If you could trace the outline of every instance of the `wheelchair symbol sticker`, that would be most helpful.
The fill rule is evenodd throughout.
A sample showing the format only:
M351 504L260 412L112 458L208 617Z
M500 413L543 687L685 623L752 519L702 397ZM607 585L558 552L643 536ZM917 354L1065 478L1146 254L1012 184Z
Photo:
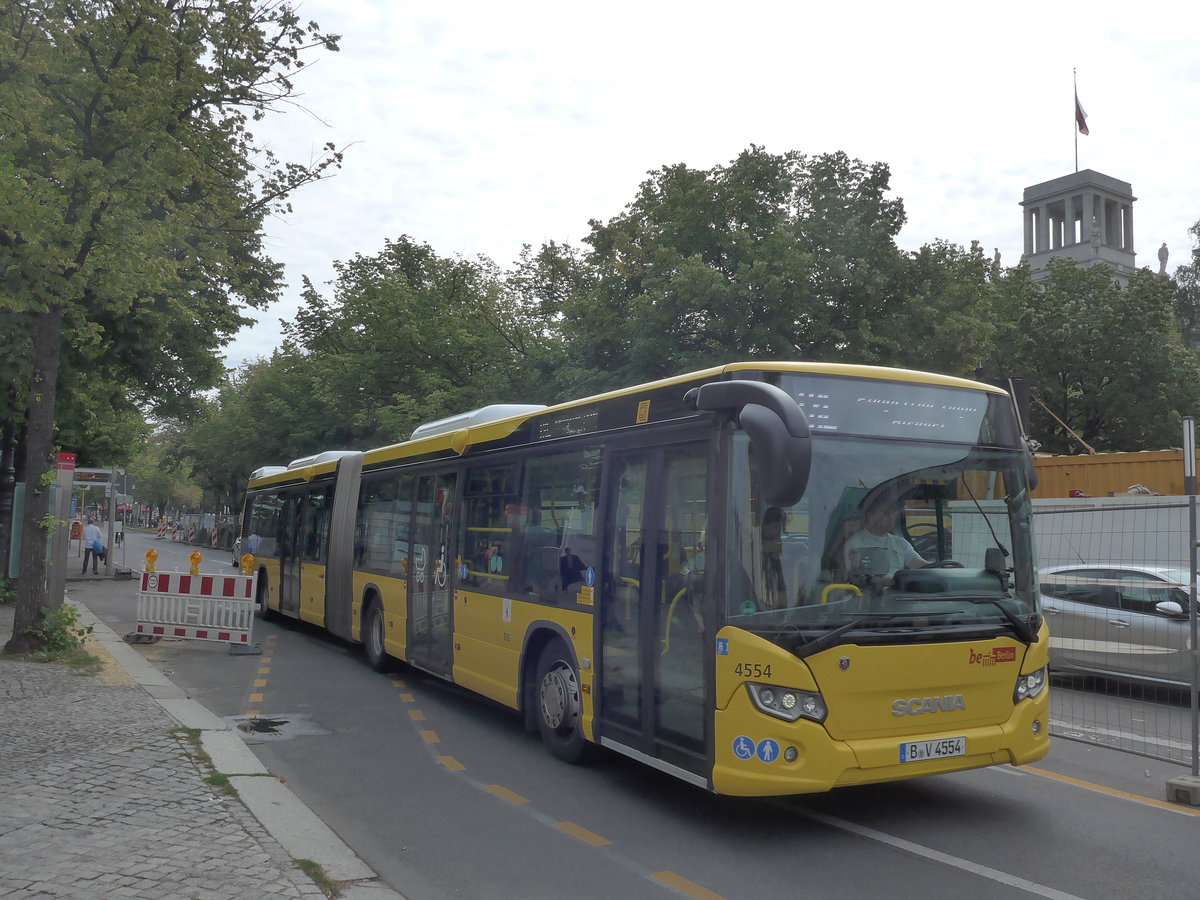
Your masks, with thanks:
M745 736L738 736L733 743L733 753L740 760L747 761L754 758L755 754L755 743L749 738Z

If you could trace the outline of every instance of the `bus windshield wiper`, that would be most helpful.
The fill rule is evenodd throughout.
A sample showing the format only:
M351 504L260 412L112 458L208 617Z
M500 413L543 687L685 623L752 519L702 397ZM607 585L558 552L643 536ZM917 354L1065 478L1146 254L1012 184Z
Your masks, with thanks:
M911 619L924 616L939 616L941 613L925 612L889 612L885 613L870 613L862 615L847 623L822 634L820 636L798 646L794 653L799 659L815 654L839 643L842 636L867 624L878 624L897 619Z
M968 596L960 594L922 594L919 598L923 601L945 600L950 601L964 601L975 605L986 604L996 607L1010 624L1019 639L1028 644L1038 643L1037 630L1030 622L1019 617L1006 607L1000 598L988 597Z
M1017 616L1010 610L997 598L969 598L969 602L976 604L989 604L995 606L1011 624L1018 638L1027 644L1037 643L1038 639L1037 631L1032 626L1030 622Z

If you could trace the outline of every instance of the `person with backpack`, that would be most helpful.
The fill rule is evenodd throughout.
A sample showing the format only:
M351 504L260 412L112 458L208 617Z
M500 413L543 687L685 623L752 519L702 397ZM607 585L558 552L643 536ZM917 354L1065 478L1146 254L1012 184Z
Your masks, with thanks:
M90 557L93 573L98 575L98 563L105 560L105 553L102 541L101 529L95 524L93 519L89 517L82 533L82 540L84 548L84 553L82 574L86 574Z

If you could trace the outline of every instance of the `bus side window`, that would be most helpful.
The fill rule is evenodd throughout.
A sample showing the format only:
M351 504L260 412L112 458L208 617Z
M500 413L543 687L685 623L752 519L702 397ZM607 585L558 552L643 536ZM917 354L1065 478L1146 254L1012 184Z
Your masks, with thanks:
M528 513L519 537L521 562L520 577L524 595L552 603L573 602L583 586L587 570L598 565L595 510L601 475L601 448L590 447L541 458L530 458L526 464L521 506Z
M510 594L515 590L512 582L514 536L518 534L525 514L519 503L516 488L519 473L517 463L500 466L491 465L474 467L467 472L464 506L459 538L461 561L466 570L466 577L459 582L491 593Z

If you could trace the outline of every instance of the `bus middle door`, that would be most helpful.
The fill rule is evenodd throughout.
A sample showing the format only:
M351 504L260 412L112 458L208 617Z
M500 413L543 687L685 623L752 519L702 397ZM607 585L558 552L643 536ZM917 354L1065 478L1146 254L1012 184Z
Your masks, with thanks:
M410 663L438 675L450 675L453 662L453 599L456 576L454 537L452 522L456 500L456 472L444 472L439 474L423 475L417 479L412 541L412 565L410 570L407 648L407 658Z

